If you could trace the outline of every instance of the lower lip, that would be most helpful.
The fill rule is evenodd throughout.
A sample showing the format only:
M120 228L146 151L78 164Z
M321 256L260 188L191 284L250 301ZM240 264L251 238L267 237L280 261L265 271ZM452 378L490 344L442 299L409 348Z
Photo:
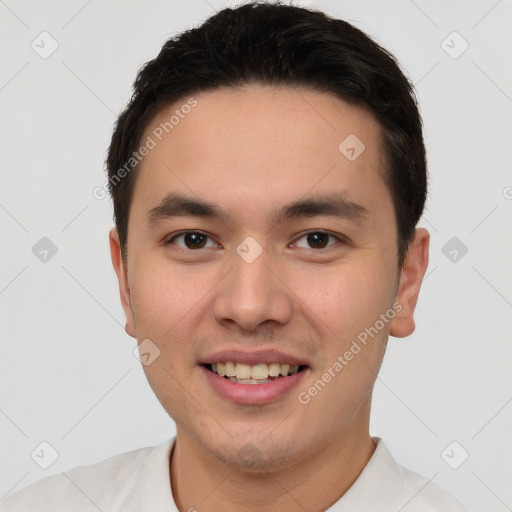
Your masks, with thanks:
M307 368L293 375L277 379L274 381L262 384L239 384L222 377L203 366L201 368L206 378L215 391L223 397L235 403L242 404L257 405L271 402L281 397L291 390L293 387L297 386L309 369Z

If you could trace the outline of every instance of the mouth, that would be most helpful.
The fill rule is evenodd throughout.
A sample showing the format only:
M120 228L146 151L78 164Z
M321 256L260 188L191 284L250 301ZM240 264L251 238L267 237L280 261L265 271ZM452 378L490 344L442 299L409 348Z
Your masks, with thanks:
M294 390L299 389L313 369L308 360L279 350L270 348L265 350L249 351L237 349L226 349L206 356L197 363L208 389L212 391L216 397L231 404L248 405L260 405L269 404L276 401L288 400Z
M308 365L295 365L288 363L281 363L277 362L271 363L259 363L251 365L232 361L226 361L226 362L208 363L202 365L209 371L233 383L245 385L259 385L272 383L281 380L286 379L308 369Z

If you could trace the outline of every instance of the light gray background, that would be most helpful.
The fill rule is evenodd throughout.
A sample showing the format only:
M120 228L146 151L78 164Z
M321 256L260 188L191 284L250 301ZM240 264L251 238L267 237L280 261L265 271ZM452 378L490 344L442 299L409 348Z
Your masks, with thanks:
M196 25L222 6L236 3L211 0L143 2L81 1L60 2L0 0L1 65L0 74L0 139L1 143L0 204L1 254L0 267L0 498L48 475L132 449L157 444L174 434L174 425L154 397L133 352L137 342L126 335L115 275L111 267L107 236L113 220L109 199L97 200L91 191L105 182L103 163L115 118L130 97L132 81L139 66L155 56L166 39L178 31ZM511 238L512 176L510 172L512 132L511 41L512 6L510 1L401 1L304 1L295 3L319 8L358 25L395 53L416 86L424 120L431 181L428 209L421 223L432 235L431 260L418 306L416 333L407 339L390 339L388 351L375 391L371 434L383 437L399 462L452 491L471 511L512 511L511 374ZM48 237L59 251L44 264L31 250L42 237ZM32 41L49 49L49 40L41 43L40 32L47 31L60 45L46 60L31 48ZM453 248L441 249L454 236L469 249L454 262ZM50 442L59 456L47 470L39 468L52 453L42 442ZM470 47L455 59L466 42Z

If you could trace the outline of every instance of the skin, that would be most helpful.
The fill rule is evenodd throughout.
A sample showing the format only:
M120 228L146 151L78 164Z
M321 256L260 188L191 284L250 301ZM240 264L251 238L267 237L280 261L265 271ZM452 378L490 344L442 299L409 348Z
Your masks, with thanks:
M401 270L397 263L397 229L391 195L384 182L379 126L372 114L324 92L251 86L238 89L218 89L194 95L198 105L147 155L140 166L129 214L127 266L123 263L116 229L110 231L111 258L117 274L128 334L140 342L148 337L160 349L160 356L143 369L157 397L176 423L177 440L170 464L172 492L180 511L194 508L203 512L218 510L323 511L342 496L359 475L376 448L369 434L371 394L389 336L404 337L414 332L413 314L428 261L429 233L418 228ZM238 405L219 396L208 384L198 363L207 353L230 348L254 349L273 348L307 359L309 366L299 388L265 405ZM277 224L268 218L276 208L299 199L337 192L368 210L363 219L355 220L323 215L293 219ZM298 401L297 392L309 389L361 333L397 302L402 310L305 406ZM146 215L171 191L213 203L225 209L230 217L223 220L190 216L163 219L150 228ZM237 245L249 235L263 247L262 255L249 264L236 253ZM365 151L354 161L349 161L337 147L351 133L365 143ZM199 230L211 238L203 249L187 248L184 237L172 238L182 230ZM333 235L326 248L311 248L305 235L321 230ZM146 131L145 137L187 99L162 110Z

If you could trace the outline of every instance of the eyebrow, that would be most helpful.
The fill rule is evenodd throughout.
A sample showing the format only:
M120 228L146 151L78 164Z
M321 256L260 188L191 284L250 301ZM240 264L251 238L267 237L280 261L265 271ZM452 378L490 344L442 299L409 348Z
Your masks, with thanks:
M208 202L174 193L171 193L166 195L159 205L149 211L147 219L149 224L153 226L163 219L184 216L208 217L213 218L226 219L227 216L220 207Z
M319 216L331 216L353 221L362 221L368 214L368 210L363 206L350 200L342 193L335 193L326 195L316 196L298 200L275 210L270 217L270 221L274 225L297 218L307 218ZM188 216L214 218L229 222L230 215L219 206L209 202L175 193L169 193L163 199L159 205L148 211L147 220L150 226L155 226L160 220L176 217Z
M291 219L300 218L307 218L319 216L330 216L353 221L362 221L368 214L368 210L363 206L348 199L345 194L339 193L333 193L328 195L316 196L298 200L277 210L271 217L273 224L278 224Z

